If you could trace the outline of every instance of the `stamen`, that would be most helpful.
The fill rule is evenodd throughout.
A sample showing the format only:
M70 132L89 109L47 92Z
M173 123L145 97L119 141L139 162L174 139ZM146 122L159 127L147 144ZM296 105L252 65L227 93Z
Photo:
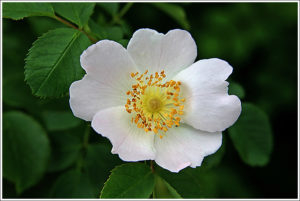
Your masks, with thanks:
M127 112L133 115L131 122L137 125L138 128L142 128L146 133L152 131L156 134L162 139L165 134L168 130L174 126L179 126L181 118L179 116L183 114L185 98L180 97L180 88L181 82L172 80L163 83L163 81L166 76L164 70L160 72L156 72L148 76L148 70L144 71L146 72L140 74L139 72L134 73L130 73L130 77L136 80L136 83L132 85L132 90L125 92L129 97L126 102L125 107Z

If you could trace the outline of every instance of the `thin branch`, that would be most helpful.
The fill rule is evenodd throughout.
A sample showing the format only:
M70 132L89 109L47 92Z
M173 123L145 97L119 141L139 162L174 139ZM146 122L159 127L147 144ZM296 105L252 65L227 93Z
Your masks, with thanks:
M68 26L75 29L80 30L78 28L69 22L55 15L54 19L55 19Z
M97 40L84 31L85 30L80 29L68 21L63 19L64 18L59 17L55 15L54 19L55 19L64 24L70 27L80 31L86 35L90 40L91 42L95 43L99 40Z

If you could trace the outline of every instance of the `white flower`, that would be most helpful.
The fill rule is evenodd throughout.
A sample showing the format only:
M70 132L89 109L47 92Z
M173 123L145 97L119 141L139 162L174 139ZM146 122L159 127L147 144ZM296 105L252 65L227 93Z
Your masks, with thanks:
M83 52L80 59L82 67L87 73L82 80L74 82L70 88L70 105L74 115L87 121L92 121L92 126L95 131L110 140L113 146L112 153L118 154L121 159L125 161L155 160L158 165L173 172L177 172L188 166L194 167L200 166L204 157L217 151L222 143L222 132L236 121L241 111L241 104L239 98L233 95L228 95L228 82L225 81L232 72L232 67L225 61L216 58L201 60L193 63L197 55L197 47L191 35L187 31L175 29L170 31L165 35L150 29L139 29L133 35L126 49L116 42L103 40L91 46Z

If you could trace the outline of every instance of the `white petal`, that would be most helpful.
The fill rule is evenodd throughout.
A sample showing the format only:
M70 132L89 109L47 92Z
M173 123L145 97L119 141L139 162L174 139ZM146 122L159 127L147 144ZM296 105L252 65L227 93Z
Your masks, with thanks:
M166 35L159 33L154 30L150 29L138 29L133 35L133 36L129 42L127 49L129 53L135 62L137 66L142 72L148 69L150 73L159 72L162 70L165 70L167 76L172 78L177 72L187 67L193 63L197 55L197 48L195 42L191 36L187 31L177 29L169 31Z
M155 160L158 165L173 172L177 172L186 167L189 166L193 167L200 166L204 157L213 153L218 150L222 143L222 136L221 132L211 133L195 129L186 125L181 124L179 127L171 128L162 139L156 137L155 140L156 158Z
M92 126L96 132L108 138L111 142L113 146L112 153L118 154L121 159L125 161L129 161L150 160L154 159L155 155L155 151L153 147L154 139L154 134L149 133L145 133L144 129L137 128L136 124L131 123L131 115L126 112L124 106L120 106L118 107L114 107L99 111L94 117L92 121Z
M125 48L118 43L112 41L106 40L102 40L91 46L83 52L80 58L81 65L85 70L87 74L100 82L101 84L109 86L113 90L118 90L123 89L124 93L125 91L131 88L131 84L132 80L130 76L130 72L137 72L138 70L134 62L130 56Z
M123 105L126 103L126 93L131 87L133 79L130 78L130 73L138 71L133 61L125 48L124 48L119 44L115 42L106 40L103 40L91 46L83 52L80 58L81 64L87 73L87 75L81 80L73 83L70 88L70 104L74 115L87 121L91 121L96 112L107 107Z
M182 82L182 95L186 100L183 121L188 124L192 125L194 128L211 132L222 131L232 125L238 118L241 112L241 103L238 97L232 95L228 95L228 82L225 81L232 71L232 67L225 61L218 59L207 59L205 60L201 60L195 63L175 76L174 80Z
M89 75L85 75L83 79L78 81L73 82L70 88L69 95L70 93L70 106L75 116L87 121L91 121L94 115L100 110L110 107L124 105L126 104L127 96L125 91L121 88L118 89L94 79Z

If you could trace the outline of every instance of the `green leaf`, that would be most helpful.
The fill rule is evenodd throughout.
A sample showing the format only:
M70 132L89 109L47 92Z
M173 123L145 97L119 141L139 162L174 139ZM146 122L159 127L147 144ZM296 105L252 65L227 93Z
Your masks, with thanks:
M234 145L238 152L242 160L247 164L253 166L262 166L266 165L269 161L272 150L273 142L271 127L268 117L265 112L261 110L253 104L249 103L244 103L242 106L242 113L238 120L229 130L229 134L232 140Z
M5 74L7 75L3 78L3 102L8 105L13 107L24 108L33 108L33 105L35 105L34 107L36 110L37 99L33 96L32 95L30 89L26 84L24 81L24 74L18 73L17 73L10 75Z
M127 163L129 164L120 165L113 169L111 174L109 178L105 184L101 192L100 198L149 198L153 190L154 186L154 176L151 171L150 167L142 163Z
M152 3L152 5L153 5L165 13L173 19L184 29L188 30L190 29L190 25L186 17L186 15L185 10L181 7L175 4L167 3Z
M73 165L78 158L82 147L82 141L81 136L76 135L75 130L73 129L69 131L48 133L51 141L52 150L49 164L47 170L49 172L60 171L65 169ZM78 130L78 128L74 128L77 130Z
M41 126L31 117L21 112L16 111L12 111L3 114L3 176L15 184L17 193L20 193L37 183L41 178L45 171L50 154L50 147L47 135Z
M53 18L45 17L38 17L34 18L28 18L28 20L31 30L33 31L36 36L36 37L40 36L45 33L53 29L60 28L65 28L66 26L66 25Z
M112 16L112 17L116 15L119 9L119 3L97 3L97 5L103 8L106 12Z
M2 12L3 18L8 18L12 19L17 20L23 19L24 17L37 16L45 16L54 17L54 12L52 7L51 4L47 3L10 3L7 2L3 3L3 14Z
M42 97L59 97L66 94L68 92L70 84L76 80L81 79L84 73L84 72L80 65L80 54L91 44L87 37L79 31L68 28L61 28L59 29L51 30L36 40L32 46L26 59L25 72L25 79L30 86L33 94Z
M126 39L123 39L116 41L121 44L124 48L126 48L129 42L130 41Z
M212 197L217 194L216 193L216 185L215 177L216 177L213 171L207 171L203 169L202 168L202 167L195 168L191 168L189 167L182 170L178 173L173 173L159 167L154 168L158 174L170 184L178 193L181 197L186 198L199 198Z
M243 99L245 96L245 92L242 86L239 84L235 82L230 82L228 92L231 95L235 95L239 97L241 99Z
M42 113L44 121L45 121L46 127L48 131L53 131L64 130L76 127L77 126L81 123L81 120L75 117L71 111L59 111L47 110Z
M214 198L218 197L225 198L246 198L253 197L255 192L253 190L252 185L244 174L241 174L240 170L233 168L229 166L222 165L208 170L208 169L202 167L192 168L189 167L182 170L178 173L173 173L158 167L155 168L155 171L163 178L184 198ZM231 189L234 187L234 190Z
M73 171L64 173L56 180L51 193L51 197L61 197L66 198L70 197L77 198L95 198L99 197L99 193L108 177L111 170L117 165L121 164L123 162L115 155L111 155L111 146L106 144L89 144L84 153L84 158L80 158L79 149L82 148L81 139L74 135L74 130L69 133L50 133L51 140L54 142L54 154L49 168L47 169L50 171L55 171L64 169L72 165L77 158L77 169L81 171ZM73 182L71 187L64 185L69 182ZM82 181L88 186L88 188L82 187ZM77 189L79 189L77 193Z
M123 35L124 36L122 28L118 26L106 26L95 23L92 19L89 23L91 29L94 34L100 39L108 39L116 41L123 39Z
M56 13L57 13L68 20L79 26L79 28L81 28L88 23L88 21L93 12L95 4L96 3L52 3L53 6Z
M51 190L50 197L59 198L94 198L93 187L88 178L85 172L81 172L80 170L76 169L72 169L62 174L56 181L53 186Z
M163 179L160 176L156 175L155 176L155 185L153 193L153 198L182 198L173 187L169 184Z
M205 157L201 165L201 168L204 169L208 169L218 166L221 161L225 153L226 142L225 137L223 134L222 140L222 144L218 151L215 153Z
M84 167L86 170L88 176L95 189L95 196L98 197L99 195L99 190L102 189L105 182L108 178L111 170L117 165L120 165L122 162L117 155L112 155L111 152L111 145L100 143L102 144L92 144L88 145L86 153L86 157L84 163Z
M214 195L210 195L207 197L212 198L232 198L230 199L236 198L240 198L238 199L244 198L248 199L251 198L255 198L260 197L260 195L256 195L256 193L254 189L256 188L250 180L247 172L241 173L240 167L236 167L227 165L226 166L224 165L211 170L210 173L214 175L214 179L211 181L207 181L208 186L213 184L216 188L216 191ZM234 186L234 191L233 189Z

